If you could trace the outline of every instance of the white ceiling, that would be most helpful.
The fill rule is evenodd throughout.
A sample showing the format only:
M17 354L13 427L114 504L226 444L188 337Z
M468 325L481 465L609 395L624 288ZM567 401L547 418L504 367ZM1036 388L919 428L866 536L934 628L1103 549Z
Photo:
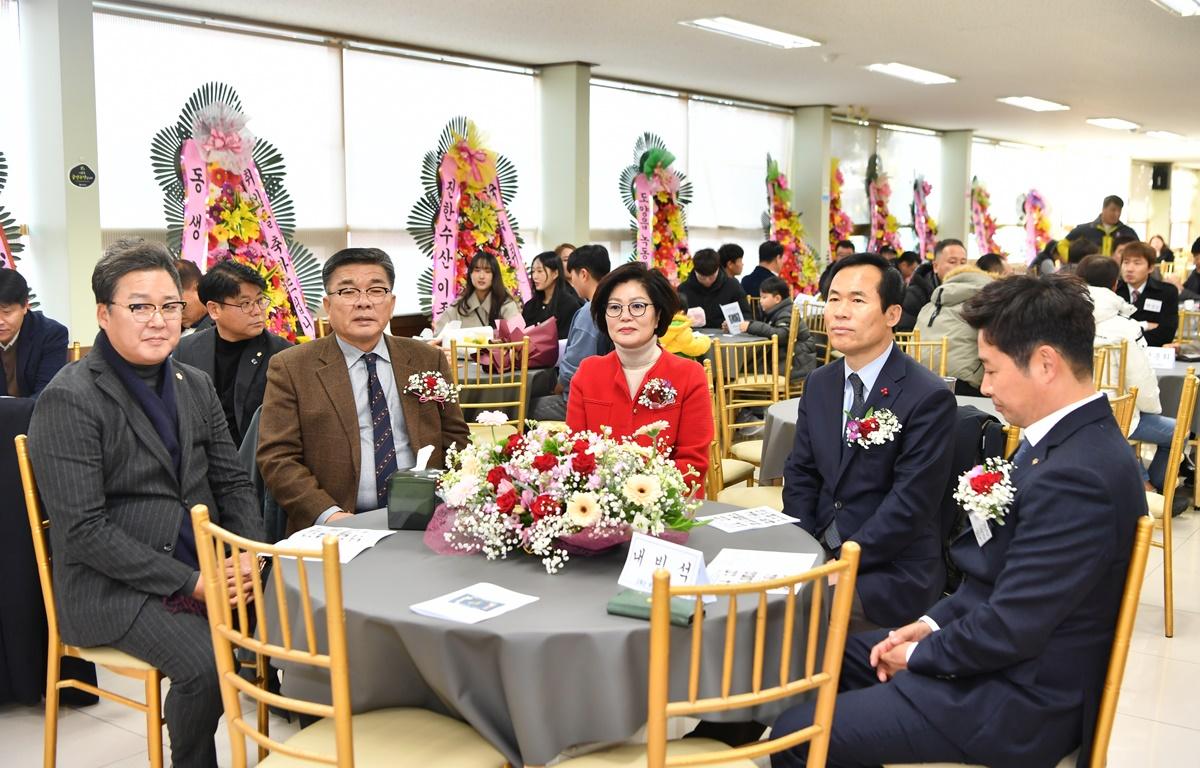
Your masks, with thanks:
M788 106L821 104L865 108L870 118L938 129L972 129L983 136L1046 145L1091 145L1144 159L1200 161L1200 17L1180 19L1146 0L660 0L461 0L436 2L273 0L159 0L161 5L533 65L567 61L592 62L594 75ZM819 40L822 47L791 50L774 49L678 25L678 21L722 14ZM897 61L955 76L956 84L923 87L864 70L869 63ZM1086 117L1115 116L1189 137L1187 142L1159 141L1085 125ZM996 97L1031 95L1070 105L1069 112L1033 113L995 102Z

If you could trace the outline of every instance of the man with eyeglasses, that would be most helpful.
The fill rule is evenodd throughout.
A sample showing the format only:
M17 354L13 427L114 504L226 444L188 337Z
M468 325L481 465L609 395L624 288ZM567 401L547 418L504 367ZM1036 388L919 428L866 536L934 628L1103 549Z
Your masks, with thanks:
M257 462L267 488L287 514L289 532L387 506L387 480L398 470L414 467L416 453L426 444L435 448L427 467L441 468L449 446L463 447L470 441L469 432L457 402L439 403L406 391L410 376L429 372L451 381L449 363L438 348L414 340L384 335L393 313L395 271L389 255L376 248L348 248L334 254L324 265L322 277L327 296L323 299L332 333L323 338L285 350L271 359L261 415Z
M14 269L0 269L0 396L35 398L65 364L68 336L66 327L40 312L30 309L30 289L23 276Z
M29 428L29 450L50 527L59 627L63 642L80 647L111 646L158 668L171 682L164 709L175 768L216 768L214 734L223 708L204 603L208 600L236 600L239 588L251 600L248 575L254 564L248 556L226 564L227 586L217 594L208 594L200 575L189 510L193 505L206 504L215 523L239 535L255 540L263 538L261 515L252 486L229 436L220 402L207 375L169 357L179 340L184 309L179 278L166 247L135 238L114 242L97 264L91 276L100 330L86 359L62 369L40 395Z
M287 340L266 331L266 314L271 305L264 278L253 268L232 259L214 265L198 282L198 297L215 326L182 338L174 354L175 359L203 370L212 379L223 408L233 442L240 446L256 410L262 403L266 385L266 372L270 359L278 352L292 346Z

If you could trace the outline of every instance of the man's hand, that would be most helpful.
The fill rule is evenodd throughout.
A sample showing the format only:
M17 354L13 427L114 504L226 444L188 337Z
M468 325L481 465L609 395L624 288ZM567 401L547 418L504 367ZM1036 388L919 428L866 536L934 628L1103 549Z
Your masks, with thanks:
M561 382L556 383L552 393L555 395L563 395L563 386Z
M344 511L337 511L339 512L334 512L326 519L326 523L330 523L341 519L348 518L353 516L352 514Z
M932 630L925 622L917 621L903 627L889 632L887 637L872 648L870 655L870 665L876 669L879 680L884 683L902 669L907 668L907 649L909 644L918 642L931 634Z
M226 595L231 605L237 603L239 590L245 595L245 599L248 603L254 599L251 569L258 569L258 562L250 553L242 552L236 561L231 557L225 561ZM191 595L195 599L201 602L206 602L206 594L204 581L202 576L197 581Z

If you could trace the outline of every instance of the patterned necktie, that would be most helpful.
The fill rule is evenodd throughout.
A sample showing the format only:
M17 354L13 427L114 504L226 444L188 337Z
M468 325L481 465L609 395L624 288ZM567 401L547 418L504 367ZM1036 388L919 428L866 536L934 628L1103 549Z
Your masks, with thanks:
M852 388L853 395L849 418L854 419L860 419L865 413L865 388L863 382L857 373L852 373L848 376L848 380Z
M1012 464L1016 466L1022 466L1028 455L1032 450L1030 443L1024 438L1020 439L1018 446L1011 459Z
M390 412L376 370L376 361L380 358L374 353L366 353L362 357L366 364L368 376L368 393L373 429L374 459L376 486L377 509L387 505L387 482L397 469L396 457Z
M1130 303L1136 305L1139 299L1141 294L1138 290L1134 289L1135 290L1131 290L1131 298Z

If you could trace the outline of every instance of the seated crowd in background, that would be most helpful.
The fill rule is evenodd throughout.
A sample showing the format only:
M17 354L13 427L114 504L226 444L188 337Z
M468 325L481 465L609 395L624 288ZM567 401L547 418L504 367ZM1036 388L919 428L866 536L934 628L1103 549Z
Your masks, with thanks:
M23 276L14 269L0 269L0 396L37 398L66 362L68 335L66 327L31 307L29 286Z

